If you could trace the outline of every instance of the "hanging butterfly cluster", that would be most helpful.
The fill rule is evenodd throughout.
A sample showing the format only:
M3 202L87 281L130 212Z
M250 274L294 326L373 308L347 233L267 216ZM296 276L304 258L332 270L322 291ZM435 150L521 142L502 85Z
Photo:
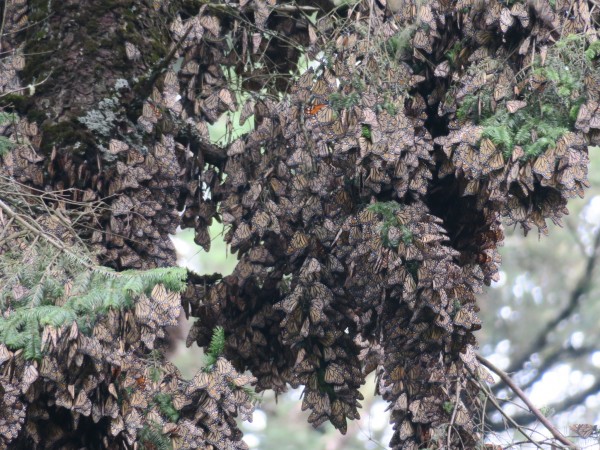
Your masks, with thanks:
M103 263L121 269L174 265L173 245L167 235L174 233L179 223L178 199L185 186L181 175L186 159L186 147L174 142L174 133L157 133L148 123L168 128L172 118L161 112L176 108L172 73L166 75L162 92L155 87L152 95L140 108L142 115L138 125L128 116L135 77L150 69L149 56L140 53L150 47L148 41L124 42L121 51L103 53L102 71L92 71L80 52L81 43L72 36L62 40L61 50L34 70L42 70L37 80L47 78L34 94L18 76L32 70L31 65L36 64L35 55L50 52L33 52L24 59L24 45L38 45L37 38L18 31L23 28L21 21L29 14L41 14L38 8L20 0L7 4L2 42L5 53L0 62L2 78L0 82L4 111L16 113L16 119L5 124L1 134L17 144L2 159L0 173L37 188L62 192L66 200L82 205L108 196L109 209L95 210L88 208L81 223L81 236L89 240ZM103 10L101 19L107 24L112 20L123 21L117 10ZM31 96L29 120L19 102L25 92ZM61 21L50 21L48 35L61 33ZM57 60L47 74L43 69L55 56ZM39 23L33 23L24 28L34 32ZM102 80L90 79L95 72L102 73ZM150 20L142 29L158 18L154 10ZM58 65L69 66L69 70L55 71ZM80 11L82 15L92 13L87 9Z
M566 122L544 110L558 131L553 134L530 123L541 104L567 95L549 69L566 59L560 36L586 32L580 47L584 49L597 38L586 2L526 5L505 6L502 2L407 2L393 13L382 3L356 5L351 19L338 29L328 16L311 28L309 55L320 55L321 65L304 73L281 101L251 99L239 107L243 120L254 113L256 130L231 142L223 168L226 177L210 194L221 201L218 213L230 230L225 237L240 259L231 277L201 279L186 299L192 315L223 326L228 337L228 356L237 367L250 369L257 378L257 389L284 390L286 385L304 386L303 408L312 410L308 421L316 426L327 420L345 432L347 419L358 418L359 387L372 370L378 374L378 390L390 404L395 432L391 442L393 448L415 448L452 437L452 449L477 443L476 411L480 408L474 378L490 378L475 360L473 331L480 327L475 298L485 284L497 279L499 259L497 249L504 237L500 220L546 231L545 218L557 221L565 211L566 199L586 187L587 144L597 142L598 112L592 60L578 66L583 82L570 95ZM198 320L187 339L207 346L211 329ZM509 141L497 137L498 121L507 115Z
M218 358L213 366L200 371L191 381L185 381L179 370L163 356L169 347L168 330L177 326L181 308L180 293L170 291L162 284L156 284L149 295L140 294L132 298L134 309L124 310L113 308L104 314L64 325L56 325L52 319L47 320L42 306L39 318L31 314L35 333L39 327L43 330L37 340L32 338L30 345L40 347L36 351L40 358L28 357L29 348L13 349L19 345L17 330L10 331L10 322L17 328L24 310L18 306L33 295L25 281L12 280L11 287L2 289L1 304L10 306L2 312L2 341L0 347L0 448L87 448L99 444L105 448L134 447L134 443L150 448L165 444L175 448L218 448L247 449L235 420L238 415L244 420L251 419L254 404L247 387L255 380L252 376L238 373L225 358ZM47 309L81 300L79 281L57 267L52 268L52 276L62 281L65 287L63 295L52 303L42 293ZM22 249L27 259L22 263L35 265L36 255L31 243L21 238L25 234L20 227L3 219L2 224L6 232L18 237L4 243L0 249L3 254L9 246ZM53 225L56 216L41 216L38 223L56 239L60 234L61 228ZM67 243L71 236L66 232L61 236Z
M509 225L520 223L526 232L533 226L547 234L546 218L560 225L560 218L567 213L566 200L576 195L582 196L587 183L587 145L599 143L600 112L597 105L598 93L597 64L585 56L582 49L597 39L587 2L557 2L553 7L545 2L538 2L530 8L518 2L509 8L500 2L490 2L484 5L473 6L465 23L464 39L481 45L474 51L462 50L436 67L435 84L447 86L447 93L440 103L438 114L449 119L449 133L434 139L444 150L439 177L452 175L463 180L460 195L475 197L478 209L490 208L499 211ZM565 83L564 73L570 73L573 81L568 87ZM574 47L568 47L568 41L576 43Z
M344 432L349 419L358 418L359 389L368 373L377 372L377 390L390 404L394 429L391 447L412 449L451 441L451 448L476 446L477 378L488 377L475 361L473 331L480 327L474 295L496 278L503 235L500 219L546 231L545 219L560 220L567 199L586 187L587 145L600 143L598 56L590 50L597 37L598 14L584 0L521 2L457 0L405 1L391 8L380 0L336 8L332 1L321 0L316 22L308 20L302 7L314 8L313 2L298 2L298 7L274 0L245 0L215 8L203 4L196 15L188 9L172 13L173 58L139 107L141 115L118 109L108 134L87 124L106 144L93 164L62 148L39 151L45 134L24 118L1 132L20 144L3 157L2 171L40 188L52 176L51 190L79 187L75 200L92 201L110 194L110 209L98 219L103 228L91 237L104 262L117 267L152 267L174 261L168 236L178 224L196 229L196 243L210 249L209 225L215 217L230 228L225 238L240 258L232 276L193 277L183 300L185 312L197 318L187 342L208 346L214 325L222 325L227 335L226 360L219 360L212 372L199 374L188 387L193 403L182 408L211 423L205 428L239 445L239 433L230 420L235 398L241 415L248 411L240 390L230 389L245 380L233 370L252 370L257 390L304 386L303 409L311 409L309 420L314 426L328 420ZM157 321L146 310L155 300L141 300L137 318L140 345L151 345ZM140 41L125 40L122 53L130 66L138 68L147 55ZM208 125L228 113L226 148L211 144ZM288 89L302 49L321 64L305 73ZM6 385L6 398L15 399L15 423L21 420L22 386ZM254 131L233 138L233 113L239 113L239 125L253 117ZM130 387L152 386L141 365L131 372ZM16 54L0 62L15 76L23 63ZM108 94L82 87L83 105ZM120 439L138 429L137 420L124 418ZM136 92L121 84L119 102ZM4 90L18 82L14 76L0 79ZM209 439L186 424L186 436ZM167 12L166 3L154 2L151 11ZM230 445L213 437L209 441L216 447Z

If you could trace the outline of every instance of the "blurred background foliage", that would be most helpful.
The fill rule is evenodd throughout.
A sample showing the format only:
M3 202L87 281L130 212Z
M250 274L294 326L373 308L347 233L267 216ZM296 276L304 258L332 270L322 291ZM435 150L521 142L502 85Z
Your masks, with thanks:
M595 257L598 252L600 225L600 148L591 147L590 151L589 188L584 199L574 198L569 205L570 215L565 217L563 228L552 224L548 237L531 232L525 237L520 229L505 229L506 238L501 251L503 261L499 281L486 290L479 300L483 325L478 334L480 353L511 374L517 383L524 388L532 400L565 434L573 436L568 426L577 423L600 424L600 301L600 274ZM259 394L260 401L252 423L242 423L246 441L251 448L266 450L312 449L317 450L385 448L391 436L386 403L374 395L375 381L371 379L361 390L365 398L360 420L349 425L347 436L342 436L329 423L314 430L307 422L308 412L300 410L300 389L291 391L276 398L272 392ZM231 273L237 261L236 255L231 254L223 241L224 226L215 222L210 229L212 240L211 251L207 253L193 243L193 230L181 230L172 238L178 253L178 263L200 274ZM505 446L518 443L522 438L517 431L509 429L498 413L488 408L487 426L488 430L487 440ZM172 357L184 375L190 377L202 366L203 353L195 344L187 349L182 341ZM492 387L499 399L506 399L502 406L521 424L537 429L531 417L502 385L498 384ZM237 123L237 118L225 115L209 130L214 143L229 140L247 131L231 129L231 123ZM594 437L578 442L585 448L600 448L600 442ZM182 323L183 328L189 328L190 323ZM249 129L253 126L250 120L246 125ZM525 443L517 448L527 448Z

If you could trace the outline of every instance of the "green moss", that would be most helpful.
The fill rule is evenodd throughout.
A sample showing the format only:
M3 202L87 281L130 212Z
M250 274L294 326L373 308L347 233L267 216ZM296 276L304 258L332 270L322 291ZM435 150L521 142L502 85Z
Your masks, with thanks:
M19 112L17 113L24 114L27 110L30 105L31 107L31 98L23 95L15 94L7 94L7 95L0 97L0 108L5 109L13 110Z
M444 401L443 407L444 411L448 414L452 414L452 413L454 409L454 405L452 402L448 401L446 401L445 403Z
M406 264L407 271L409 272L415 281L418 281L418 270L420 266L419 262L417 261L407 261Z
M358 104L360 99L358 92L353 92L348 95L344 95L338 92L333 92L329 97L329 103L334 110L339 111L343 109L348 109Z
M597 52L592 43L586 48L585 35L569 35L564 37L549 49L544 66L538 57L535 67L523 81L518 99L525 101L525 106L514 113L508 112L505 100L493 108L492 93L488 85L479 91L464 97L456 110L456 118L460 121L470 119L484 126L482 137L488 138L501 149L506 157L511 155L515 146L520 146L524 151L523 159L533 158L554 147L563 135L574 128L580 106L586 100L584 79L587 74L595 70L591 57L595 57Z
M97 54L99 49L99 45L97 41L93 38L89 38L84 40L83 44L83 48L87 57L92 56Z
M79 124L73 121L64 121L57 124L46 124L42 125L43 139L41 146L42 150L48 151L52 149L53 146L69 146L79 142L79 143L88 144L80 147L83 151L87 145L92 145L94 144L94 139L92 135Z
M371 140L371 129L369 125L363 124L361 128L361 136L369 140Z

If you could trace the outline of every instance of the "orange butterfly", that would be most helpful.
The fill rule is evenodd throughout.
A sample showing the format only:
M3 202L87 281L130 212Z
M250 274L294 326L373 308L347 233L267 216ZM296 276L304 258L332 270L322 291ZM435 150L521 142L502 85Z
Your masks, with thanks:
M145 389L146 385L146 378L142 375L143 376L136 377L135 380L138 387L142 389Z
M327 103L317 103L317 104L306 106L304 111L305 115L315 115L322 109L327 106L328 106Z

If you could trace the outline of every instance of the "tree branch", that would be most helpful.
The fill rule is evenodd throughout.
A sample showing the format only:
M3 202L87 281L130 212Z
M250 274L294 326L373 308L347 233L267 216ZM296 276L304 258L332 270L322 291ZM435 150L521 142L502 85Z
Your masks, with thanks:
M556 411L564 411L569 408L582 404L588 396L597 394L600 390L600 379L597 378L597 381L587 389L584 390L559 402L549 405L548 406ZM512 417L515 423L521 426L528 424L532 422L532 417L528 414L519 414ZM490 423L490 430L500 432L506 430L502 423Z
M555 319L549 322L533 341L527 350L523 352L522 356L510 364L506 372L511 373L521 370L526 362L530 359L531 355L544 348L548 342L549 334L564 320L571 316L579 306L582 296L590 289L593 279L593 273L597 262L600 246L600 232L598 232L595 239L593 247L593 251L587 261L585 270L572 292L568 303L562 310ZM492 389L495 394L505 387L501 382Z
M531 412L558 441L570 448L576 449L577 447L561 433L553 425L532 403L525 393L518 387L508 375L507 373L498 368L485 358L479 355L476 355L478 361L490 370L498 375L506 385L510 387L515 393L525 404Z

